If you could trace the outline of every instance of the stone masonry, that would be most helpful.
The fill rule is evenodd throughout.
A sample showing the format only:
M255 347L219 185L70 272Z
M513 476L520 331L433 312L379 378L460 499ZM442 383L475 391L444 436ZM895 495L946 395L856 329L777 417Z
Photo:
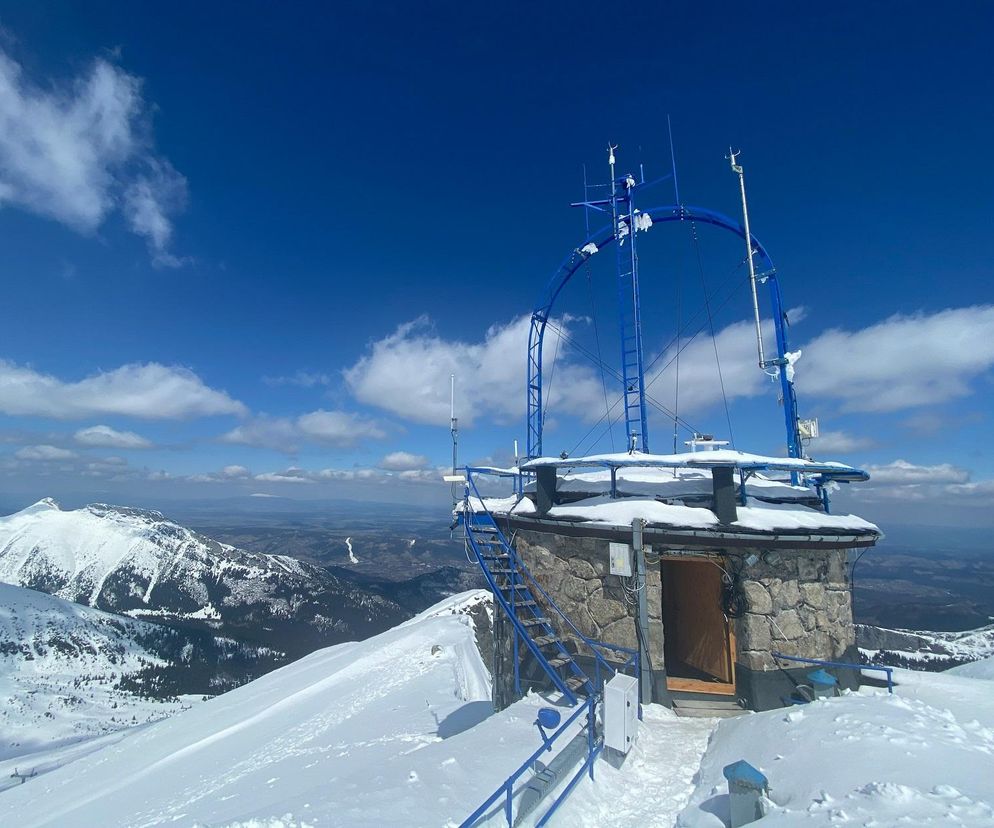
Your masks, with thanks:
M753 670L773 670L775 666L771 653L777 651L790 655L829 660L842 660L847 651L855 645L855 638L845 550L816 551L796 550L764 554L756 549L760 561L743 570L742 588L746 599L746 613L735 622L738 662Z
M570 537L549 533L518 531L515 535L516 550L536 580L584 635L594 640L637 649L635 619L637 608L633 600L629 603L620 577L609 574L608 541L603 539ZM663 628L661 616L661 587L660 568L647 567L646 585L649 620L648 639L651 659L658 669L663 665ZM550 620L569 648L583 655L590 655L585 645L557 614L549 613ZM615 658L607 652L608 660L624 661L623 655Z
M765 553L762 549L736 550L737 568L741 567L741 588L745 598L745 613L734 621L738 664L757 672L777 669L771 652L830 660L841 660L855 644L845 550L789 550ZM599 538L577 537L521 530L515 534L516 549L536 579L586 637L635 649L637 645L634 620L637 610L634 602L627 602L621 577L609 575L608 540ZM647 566L647 596L650 655L657 670L663 668L663 634L660 566ZM548 614L554 626L571 648L587 655L586 647L555 613ZM742 563L752 552L760 559L750 567Z

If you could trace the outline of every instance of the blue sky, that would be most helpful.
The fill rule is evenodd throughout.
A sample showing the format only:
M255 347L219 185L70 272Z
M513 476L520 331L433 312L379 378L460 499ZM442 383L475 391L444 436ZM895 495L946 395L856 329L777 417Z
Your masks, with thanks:
M799 12L795 4L724 5L614 13L602 4L536 4L482 10L471 4L177 4L155 11L128 4L0 4L0 235L4 242L4 323L0 338L0 487L10 500L54 496L150 501L245 494L416 500L445 499L436 470L448 460L448 374L458 373L463 457L505 463L524 434L525 320L562 257L583 239L583 215L566 205L581 196L583 165L591 181L606 180L605 145L617 143L620 162L654 177L670 171L666 115L672 115L682 201L738 216L736 183L724 158L730 144L743 150L754 232L772 252L792 314L802 414L819 417L824 437L809 450L869 467L878 482L844 501L876 515L989 524L994 492L990 410L994 392L994 170L988 160L994 129L989 102L989 52L994 12L988 3L956 2L943 7L849 4ZM649 356L664 352L677 326L731 278L713 319L737 448L777 454L782 438L775 391L752 365L748 302L735 245L713 230L657 226L641 239ZM546 447L573 449L605 409L600 374L570 341L614 359L615 301L607 256L558 308L570 335L558 358ZM711 342L706 328L681 357L681 414L692 424L728 437ZM652 424L656 451L672 446L672 425L660 416ZM675 391L671 370L653 388L668 407ZM666 182L646 196L654 205L674 200ZM610 450L608 434L590 449Z

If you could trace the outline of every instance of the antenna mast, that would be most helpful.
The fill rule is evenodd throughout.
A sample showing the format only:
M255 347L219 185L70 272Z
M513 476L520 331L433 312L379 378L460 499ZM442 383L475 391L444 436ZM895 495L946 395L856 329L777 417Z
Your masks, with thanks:
M750 229L743 167L735 162L741 151L733 152L729 147L729 157L732 171L738 175L740 185L748 265L755 322L758 353L758 363L760 368L765 369L767 364L765 359L757 290L757 280L754 265L752 239Z
M636 236L638 231L647 229L652 224L649 216L641 213L634 207L634 193L641 184L630 173L619 177L616 173L615 145L608 145L611 180L610 202L616 246L622 357L623 390L627 448L630 454L635 451L648 452L648 422L646 405Z
M452 441L452 475L456 475L457 464L458 430L458 422L455 413L455 374L450 374L450 430Z

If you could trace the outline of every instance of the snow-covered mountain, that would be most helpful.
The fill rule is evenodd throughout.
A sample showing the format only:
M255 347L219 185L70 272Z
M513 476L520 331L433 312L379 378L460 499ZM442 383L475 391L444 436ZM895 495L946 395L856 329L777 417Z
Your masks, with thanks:
M203 642L167 628L102 612L31 590L0 584L0 789L20 783L13 771L26 775L42 771L95 748L88 740L161 718L189 705L187 701L158 693L162 672L180 664L186 668L205 655ZM229 640L226 647L232 654L243 648ZM219 657L220 645L209 655Z
M861 653L870 663L936 672L983 659L994 655L994 623L977 629L957 632L939 632L882 628L868 625L857 625L857 643Z
M235 690L153 724L126 731L90 754L0 794L0 824L31 828L109 828L113 826L165 826L229 828L350 828L458 824L543 743L534 723L538 708L554 702L534 694L495 714L489 702L489 678L475 641L474 617L487 608L489 595L479 590L450 598L411 620L370 639L324 649ZM729 802L722 767L743 758L758 767L771 780L763 825L788 826L880 825L983 826L994 824L994 780L988 770L994 750L994 699L984 678L898 670L895 695L873 688L804 706L723 720L683 719L656 705L647 706L638 741L622 765L598 760L594 781L584 777L549 825L588 828L678 824L690 828L720 828L728 824ZM503 825L503 801L495 803L493 825ZM531 827L545 809L541 807L520 824Z
M52 499L45 499L0 521L0 581L33 589L96 608L186 628L201 628L298 656L324 645L375 634L403 620L408 614L392 602L369 593L321 569L286 556L254 553L222 544L175 523L156 512L99 504L63 511Z

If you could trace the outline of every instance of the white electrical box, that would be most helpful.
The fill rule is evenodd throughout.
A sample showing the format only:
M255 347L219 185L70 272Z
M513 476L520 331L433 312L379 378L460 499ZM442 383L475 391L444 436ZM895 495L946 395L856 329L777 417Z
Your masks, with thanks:
M639 725L638 712L638 680L634 677L619 673L604 685L604 744L626 755L637 738Z
M609 542L610 569L610 574L628 577L632 577L632 570L631 547L626 543Z

